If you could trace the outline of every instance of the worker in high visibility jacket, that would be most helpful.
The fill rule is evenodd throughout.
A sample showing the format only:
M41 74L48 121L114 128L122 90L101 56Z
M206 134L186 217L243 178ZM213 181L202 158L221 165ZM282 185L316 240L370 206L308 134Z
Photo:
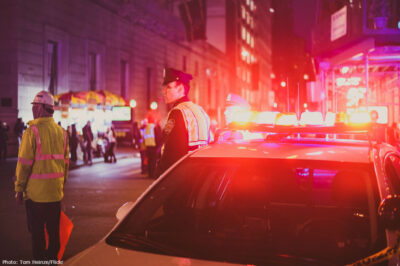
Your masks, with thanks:
M67 179L68 169L69 148L67 134L60 126L56 124L53 118L54 108L54 102L53 97L48 91L40 91L35 97L32 103L33 121L28 122L29 128L24 132L19 150L16 170L15 195L16 201L21 204L25 201L28 224L28 228L32 236L32 246L34 259L41 260L57 260L57 255L60 248L59 229L60 216L64 185ZM45 233L45 227L49 237L48 247L46 250Z
M210 126L210 121L209 117L202 107L189 100L188 95L190 88L189 83L192 78L191 75L172 68L168 68L164 70L163 92L164 99L167 105L171 106L168 116L166 124L163 129L163 138L164 146L160 161L157 170L157 177L166 170L179 159L187 153L207 144L211 141Z
M143 130L143 142L145 146L147 159L148 159L148 166L147 168L149 177L154 179L155 175L158 151L162 144L161 133L161 129L160 127L153 117L150 114L147 118L147 124Z

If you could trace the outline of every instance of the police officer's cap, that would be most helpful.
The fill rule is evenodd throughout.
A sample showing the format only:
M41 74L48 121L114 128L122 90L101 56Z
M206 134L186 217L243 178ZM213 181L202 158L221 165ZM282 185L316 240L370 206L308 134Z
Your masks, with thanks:
M190 80L194 79L193 78L192 75L188 74L178 70L171 68L166 68L165 67L163 75L164 79L162 86L167 84L174 81L180 81L184 83L189 84Z

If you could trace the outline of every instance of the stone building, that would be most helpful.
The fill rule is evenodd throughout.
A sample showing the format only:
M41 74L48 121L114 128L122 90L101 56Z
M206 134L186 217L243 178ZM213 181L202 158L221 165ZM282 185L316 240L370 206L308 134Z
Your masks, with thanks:
M12 129L17 117L22 117L25 123L32 118L30 102L37 92L44 89L56 94L72 91L106 90L122 96L128 101L132 99L136 99L135 119L138 120L146 116L151 102L157 101L161 115L165 115L166 108L162 100L161 88L162 76L164 67L173 67L193 74L194 79L191 83L191 98L212 113L213 118L220 122L223 121L223 107L226 95L232 91L243 95L258 107L267 107L269 103L266 97L269 86L266 77L270 68L270 61L268 51L270 36L268 28L264 22L270 20L266 15L257 17L262 17L264 25L257 25L256 15L253 20L254 45L258 59L254 58L254 62L260 62L257 71L257 86L251 89L251 93L246 92L254 80L246 76L245 83L237 77L238 50L235 56L227 56L229 51L220 49L218 43L223 42L227 45L239 45L236 38L234 43L230 34L239 35L241 31L239 23L228 31L229 27L224 28L220 35L226 37L221 40L215 40L198 34L198 29L206 29L206 21L212 21L212 17L208 15L215 1L197 0L186 1L164 0L142 1L138 0L5 0L0 2L0 97L0 121L6 121ZM243 0L223 0L218 2L220 7L231 7L229 12L224 12L222 19L226 25L230 25L230 17L225 15L234 12L238 13L244 8L253 12L262 12L263 6L270 1ZM16 155L16 140L10 131L10 153ZM268 36L257 35L257 27ZM193 4L202 8L193 10Z

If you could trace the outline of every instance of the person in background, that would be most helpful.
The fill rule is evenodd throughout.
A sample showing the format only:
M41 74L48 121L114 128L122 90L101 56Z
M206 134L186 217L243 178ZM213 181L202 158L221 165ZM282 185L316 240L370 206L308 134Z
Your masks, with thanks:
M150 178L155 178L155 175L157 159L158 147L161 146L161 129L160 127L153 117L149 115L147 118L148 123L144 129L144 135L143 135L145 147L146 147L146 153L148 164L148 173Z
M91 129L91 125L90 121L87 121L87 124L83 127L82 132L84 140L84 160L85 164L87 164L91 165L92 163L92 148L93 134Z
M78 135L76 128L76 124L72 124L71 128L70 139L70 143L69 141L70 146L71 158L71 162L76 163L77 159L77 149L79 140Z
M210 129L210 119L202 107L190 101L188 95L190 88L189 82L192 78L191 75L172 68L164 69L163 94L165 103L171 107L167 117L167 121L163 131L163 139L164 147L158 167L156 177L160 175L179 159L190 151L197 149L202 146L208 145L211 140Z
M5 162L7 157L7 147L8 135L9 127L6 122L4 122L0 121L0 164L3 162Z
M18 142L18 148L21 142L22 135L24 131L26 128L25 124L23 123L22 118L17 118L17 120L14 126L14 134L16 135Z
M386 137L387 143L388 143L393 146L397 148L398 148L399 130L396 122L393 122L391 126L386 128Z
M140 130L138 124L139 123L135 121L133 124L132 141L134 149L140 149L140 137L141 139Z
M107 155L106 158L107 158L106 162L117 162L117 160L114 152L116 144L116 136L114 126L111 126L111 127L107 129L107 136L109 143L107 151Z
M147 173L147 164L148 164L147 160L146 151L146 147L144 141L145 129L147 125L147 119L143 119L141 122L141 126L139 131L140 133L140 141L139 139L140 146L139 146L141 161L141 174L143 174L143 175Z
M385 127L382 124L378 123L379 115L377 111L376 110L372 110L370 114L371 118L372 136L372 140L376 141L377 143L381 143L386 141L385 131Z
M60 229L59 231L61 208L61 201L64 195L64 187L68 174L68 166L69 154L67 133L60 126L56 124L53 118L54 108L54 102L53 97L48 91L40 91L35 97L32 103L32 109L34 120L28 123L29 127L23 134L18 156L18 160L16 168L15 195L16 202L19 204L25 203L28 224L28 228L32 236L33 259L37 260L57 260L57 255L60 248ZM45 228L48 233L48 245L46 245L45 236Z

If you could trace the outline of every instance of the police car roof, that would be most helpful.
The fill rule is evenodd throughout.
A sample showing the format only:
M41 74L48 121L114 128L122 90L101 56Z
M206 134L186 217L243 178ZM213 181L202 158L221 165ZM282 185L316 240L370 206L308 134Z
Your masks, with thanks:
M358 163L370 163L368 142L360 141L316 141L303 139L285 142L270 142L262 140L252 141L229 141L221 143L216 143L199 150L191 155L193 157L229 158L259 158L282 159L313 160Z

